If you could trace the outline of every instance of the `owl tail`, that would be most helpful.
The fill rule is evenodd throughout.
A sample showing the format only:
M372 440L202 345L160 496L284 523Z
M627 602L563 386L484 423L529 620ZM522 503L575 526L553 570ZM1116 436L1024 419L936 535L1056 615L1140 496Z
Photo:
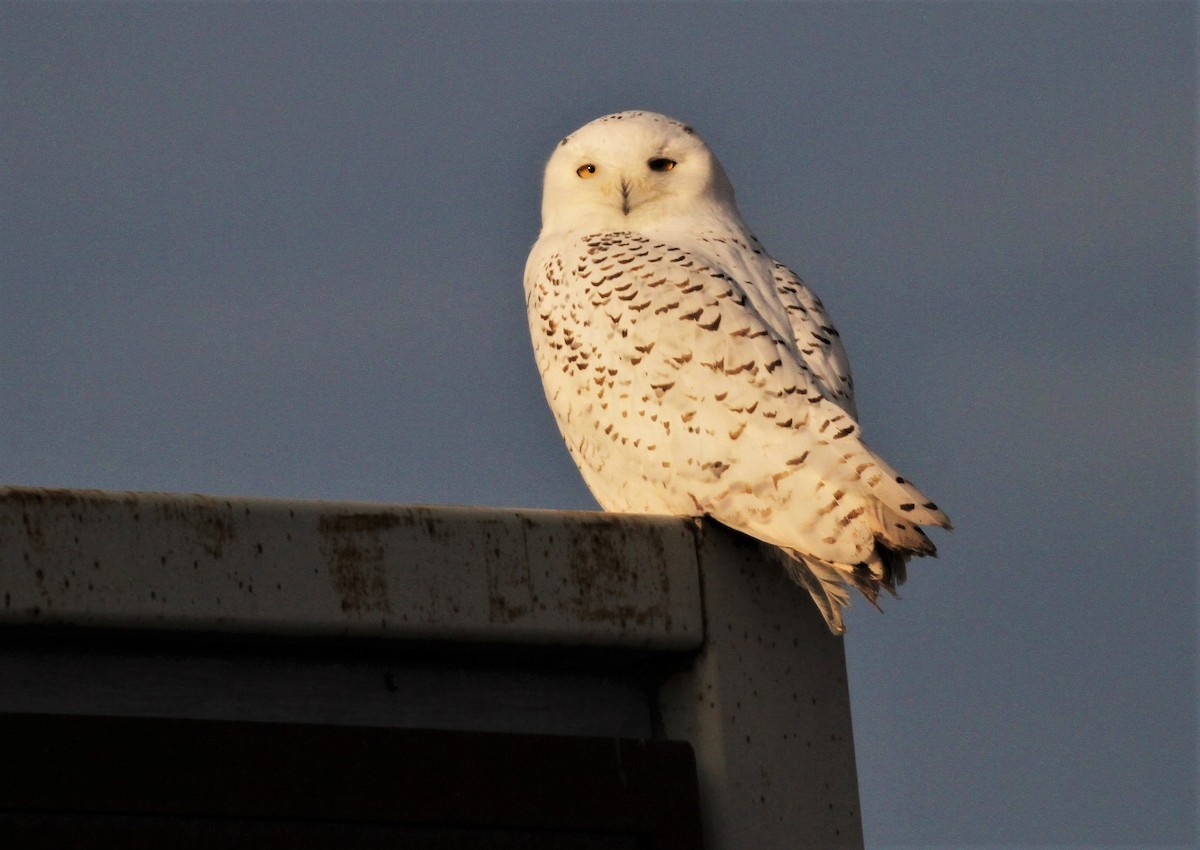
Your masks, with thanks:
M846 631L841 611L850 605L849 585L855 587L878 610L877 599L881 588L896 596L895 586L903 583L906 577L906 562L913 552L899 551L877 540L875 552L868 561L854 565L833 563L793 550L767 544L762 545L784 568L792 579L809 592L832 633L839 636Z
M850 597L842 575L833 564L808 556L803 556L799 552L763 543L764 550L780 563L793 580L808 591L833 634L842 635L845 630L841 611L850 604Z

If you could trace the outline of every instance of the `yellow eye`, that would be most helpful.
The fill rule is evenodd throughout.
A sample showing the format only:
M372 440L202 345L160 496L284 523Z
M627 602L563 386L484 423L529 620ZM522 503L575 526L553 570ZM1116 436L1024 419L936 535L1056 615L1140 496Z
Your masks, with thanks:
M673 160L659 157L649 160L648 166L652 171L661 172L671 171L677 163Z
M586 164L579 167L576 171L577 175L581 178L587 179L593 177L597 171L596 167L592 164Z

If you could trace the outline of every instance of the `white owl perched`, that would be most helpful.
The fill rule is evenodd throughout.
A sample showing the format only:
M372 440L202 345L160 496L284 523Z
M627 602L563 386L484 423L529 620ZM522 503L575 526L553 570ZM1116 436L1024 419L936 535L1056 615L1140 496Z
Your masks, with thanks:
M841 608L849 603L846 581L875 603L880 586L894 593L910 556L936 554L920 525L950 526L946 515L861 441L850 373L845 350L819 299L793 272L770 257L746 227L736 207L733 188L717 159L691 127L662 115L632 110L596 119L561 141L545 168L541 234L529 257L523 278L535 355L550 406L575 461L597 501L608 511L707 516L777 548L791 576L811 593L833 633L844 631Z

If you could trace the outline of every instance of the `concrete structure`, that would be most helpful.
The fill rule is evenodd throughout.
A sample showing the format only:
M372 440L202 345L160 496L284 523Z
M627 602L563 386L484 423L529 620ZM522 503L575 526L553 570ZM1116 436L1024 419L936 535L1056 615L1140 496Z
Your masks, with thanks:
M0 490L0 713L176 718L689 742L694 751L705 846L711 849L862 846L843 646L825 628L809 599L747 541L721 528L684 519L555 512L9 488Z

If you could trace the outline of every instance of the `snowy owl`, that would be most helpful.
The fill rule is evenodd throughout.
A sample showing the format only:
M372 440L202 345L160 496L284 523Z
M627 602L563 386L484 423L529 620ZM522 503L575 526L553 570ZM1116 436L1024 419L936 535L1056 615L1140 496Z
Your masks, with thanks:
M950 527L947 515L861 441L846 351L820 300L792 271L769 256L741 219L730 180L712 152L690 126L657 113L630 111L599 118L561 140L545 168L541 233L528 258L524 281L535 358L558 426L589 489L604 509L619 512L706 516L770 545L793 578L810 592L834 634L844 631L841 609L849 603L848 582L874 604L881 586L894 594L911 556L936 554L920 525Z

